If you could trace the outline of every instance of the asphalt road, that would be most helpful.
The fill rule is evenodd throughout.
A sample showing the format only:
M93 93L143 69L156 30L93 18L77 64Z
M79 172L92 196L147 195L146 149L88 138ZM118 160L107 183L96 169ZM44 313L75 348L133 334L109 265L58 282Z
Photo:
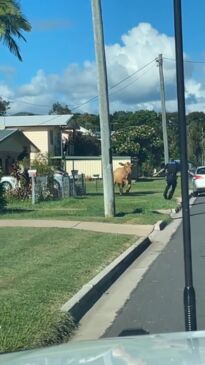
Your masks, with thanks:
M137 287L132 293L128 301L118 314L110 328L108 328L103 337L110 337L122 335L147 333L162 333L184 331L184 314L183 301L184 279L184 268L183 247L182 226L181 224L164 250L154 262ZM193 262L193 270L194 286L196 294L197 320L197 330L205 330L205 196L200 196L195 202L190 211L191 215L192 256Z

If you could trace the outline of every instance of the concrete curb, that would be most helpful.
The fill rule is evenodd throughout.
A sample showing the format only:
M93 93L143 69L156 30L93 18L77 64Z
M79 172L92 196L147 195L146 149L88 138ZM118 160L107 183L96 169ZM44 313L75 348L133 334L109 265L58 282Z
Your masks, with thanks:
M157 231L161 231L162 230L167 226L168 222L165 220L161 221L158 221L154 226L154 230Z
M163 230L169 223L165 220L161 221L158 221L154 226L154 230L159 231ZM174 213L175 214L178 213L182 208L182 204L181 202L177 204L176 208L174 208L171 210L170 217L172 218ZM189 198L190 200L193 196L193 192L190 192L189 194Z
M70 313L75 322L79 322L80 320L89 310L105 292L119 277L148 247L152 243L150 237L141 238L136 241L136 243L129 248L119 256L110 264L96 276L90 281L86 284L69 300L61 307L61 311ZM154 231L160 231L164 229L169 223L165 221L158 221L154 226ZM180 202L170 215L171 217L173 213L178 213L182 207ZM192 196L192 191L189 195L190 199Z
M74 320L74 321L79 322L80 320L97 301L102 295L134 261L138 257L146 250L151 243L149 236L145 238L141 238L133 245L124 252L94 278L80 289L72 298L61 307L61 311L70 313Z

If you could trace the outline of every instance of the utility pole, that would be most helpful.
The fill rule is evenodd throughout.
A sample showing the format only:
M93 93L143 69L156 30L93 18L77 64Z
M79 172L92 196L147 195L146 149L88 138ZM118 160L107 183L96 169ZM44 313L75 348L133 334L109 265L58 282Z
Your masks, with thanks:
M105 53L104 42L103 25L101 8L101 4L100 0L91 0L92 8L92 13L94 33L95 46L96 58L97 69L98 83L99 107L100 122L101 138L101 147L103 174L104 203L104 212L105 216L110 217L115 216L115 208L114 191L113 176L112 157L110 136L109 113L108 92L107 79L107 75Z
M180 128L180 148L181 170L181 179L182 201L183 242L184 252L184 264L185 278L184 299L185 327L186 331L197 331L196 305L195 292L193 284L192 261L191 238L190 218L189 199L188 172L187 147L187 138L186 121L185 102L184 79L183 52L182 20L181 9L181 0L173 0L174 8L174 16L175 38L176 64L177 87L178 117Z
M159 54L157 61L159 68L160 86L161 105L162 119L162 128L163 134L164 152L164 158L165 166L169 161L168 140L167 133L166 111L165 104L165 89L164 84L163 65L163 61L162 54Z

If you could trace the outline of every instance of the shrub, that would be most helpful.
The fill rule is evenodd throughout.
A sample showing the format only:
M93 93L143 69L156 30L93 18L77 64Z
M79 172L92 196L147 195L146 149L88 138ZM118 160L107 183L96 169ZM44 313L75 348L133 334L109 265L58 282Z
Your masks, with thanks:
M0 211L4 209L6 207L7 203L5 195L5 192L2 184L0 182Z

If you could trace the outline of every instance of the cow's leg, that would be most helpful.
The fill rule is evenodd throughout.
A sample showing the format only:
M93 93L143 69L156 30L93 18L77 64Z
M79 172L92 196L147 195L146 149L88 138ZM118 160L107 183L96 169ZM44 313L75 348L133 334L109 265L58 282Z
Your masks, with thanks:
M124 185L122 182L122 184L118 184L120 196L121 195L123 194L123 189Z
M130 193L129 192L131 188L131 181L128 180L126 183L126 193Z
M131 184L128 184L127 186L126 193L130 193L129 192L131 188Z

